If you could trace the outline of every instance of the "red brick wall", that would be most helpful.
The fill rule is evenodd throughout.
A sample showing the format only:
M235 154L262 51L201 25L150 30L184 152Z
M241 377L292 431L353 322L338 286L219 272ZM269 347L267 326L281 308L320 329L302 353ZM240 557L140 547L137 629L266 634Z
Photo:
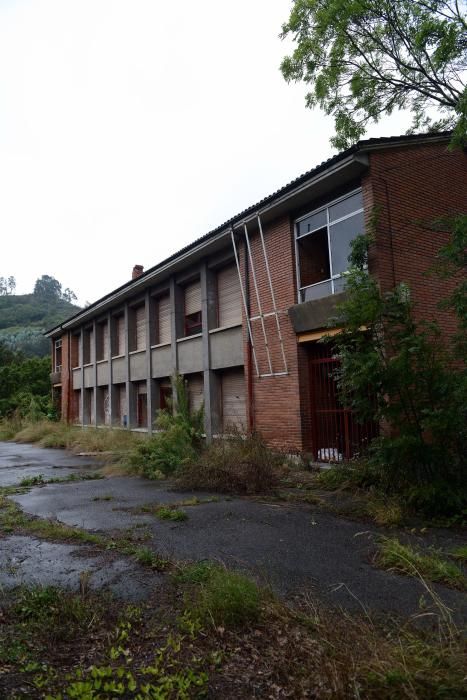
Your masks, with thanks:
M391 289L395 284L406 282L410 287L418 318L438 321L445 333L452 334L456 326L455 318L450 314L439 309L439 301L447 296L455 284L455 280L441 280L435 275L426 273L435 261L438 250L447 240L448 235L428 230L429 222L443 216L467 212L467 154L459 150L449 151L446 145L422 145L375 152L370 155L370 169L363 181L364 200L368 219L373 206L377 206L376 243L370 253L370 270L378 279L383 290Z
M247 326L244 318L245 373L252 372L253 394L252 405L248 406L250 417L252 412L254 428L261 433L268 443L284 450L303 450L298 353L296 337L287 313L288 308L296 302L295 268L292 223L287 215L263 226L268 260L283 341L288 373L283 376L257 377L254 362L249 365L247 345ZM250 240L262 313L266 314L274 310L260 238L252 228ZM285 372L284 363L277 328L276 320L274 316L264 319L266 333L273 372ZM257 320L251 322L254 343L260 374L268 374L270 370L261 322ZM249 289L251 316L256 316L259 312L251 266L249 266ZM244 278L245 244L241 248L242 270Z

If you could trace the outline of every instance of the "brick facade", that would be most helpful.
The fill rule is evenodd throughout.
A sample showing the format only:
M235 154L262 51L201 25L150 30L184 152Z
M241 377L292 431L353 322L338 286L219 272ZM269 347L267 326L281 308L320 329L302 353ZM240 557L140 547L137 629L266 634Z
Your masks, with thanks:
M253 209L247 225L254 266L249 262L243 223L240 217L234 227L242 280L251 317L263 316L271 366L269 362L261 319L251 320L251 327L259 374L272 376L258 376L249 337L245 311L242 307L243 329L239 329L239 355L243 338L243 360L248 429L259 431L270 445L292 452L309 452L312 447L312 414L307 343L298 343L297 333L289 316L289 309L298 303L294 235L294 220L358 187L362 189L366 229L375 220L375 241L370 250L369 269L384 291L403 281L410 286L418 318L437 321L448 338L456 329L455 317L439 308L439 303L453 288L454 280L441 280L428 272L435 262L440 246L446 242L448 235L430 230L430 223L438 218L467 212L467 153L460 151L449 151L447 138L430 141L430 136L413 143L409 137L394 141L384 139L381 148L371 140L364 154L368 161L358 161L361 172L357 178L355 169L350 171L347 180L337 179L325 190L310 186L308 198L300 194L276 215L262 216L265 243L286 361L286 369L276 323L273 304L257 220ZM68 332L62 334L62 418L68 421L76 421L76 396L73 392L72 368L77 365L77 347L69 347ZM190 263L189 255L184 264L187 272L199 265L211 266L219 252L218 248L214 253ZM232 255L229 227L226 231L223 255ZM210 370L208 353L198 371L204 371L205 380ZM218 381L214 368L209 396L213 399ZM211 328L203 329L204 344L209 344ZM84 326L82 322L71 326L75 333ZM172 358L175 351L177 340L172 340ZM168 285L167 276L156 283ZM233 367L232 360L226 360L225 368ZM149 296L152 292L150 280L146 288ZM147 272L133 281L145 280ZM254 275L261 304L259 309ZM60 332L51 331L52 337L60 337ZM106 312L111 316L115 311L110 307ZM312 328L325 328L326 322ZM235 366L241 366L241 356Z

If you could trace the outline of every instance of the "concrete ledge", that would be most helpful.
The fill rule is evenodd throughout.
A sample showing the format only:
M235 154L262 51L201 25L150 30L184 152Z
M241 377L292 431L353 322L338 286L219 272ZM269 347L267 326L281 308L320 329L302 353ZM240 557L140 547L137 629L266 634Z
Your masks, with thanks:
M347 298L345 292L298 304L289 308L288 313L294 329L296 333L300 333L312 330L324 328L328 325L329 321L336 313L336 306Z

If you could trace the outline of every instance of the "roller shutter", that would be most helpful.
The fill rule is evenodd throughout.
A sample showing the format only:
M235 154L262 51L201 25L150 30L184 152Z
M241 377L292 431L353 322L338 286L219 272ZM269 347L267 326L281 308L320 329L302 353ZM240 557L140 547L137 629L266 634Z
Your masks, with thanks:
M185 301L185 316L197 313L201 311L201 286L199 280L187 286L184 291Z
M218 319L219 327L228 326L241 323L242 319L241 304L241 295L238 274L236 266L230 266L219 271L217 276L218 296Z
M135 335L136 337L135 350L141 350L145 349L146 345L146 334L145 311L145 307L141 306L135 309Z
M165 296L158 300L158 342L159 344L171 342L171 327L170 304L170 296Z
M196 411L200 409L203 403L204 399L204 384L202 375L194 375L188 378L187 383L189 402L190 411Z
M246 430L246 407L244 369L224 372L221 380L222 402L222 423L223 431L226 432L233 426L241 430Z
M123 426L125 423L125 416L127 415L126 396L126 388L124 384L117 384L116 387L116 391L117 415L118 423Z
M108 359L109 355L109 330L107 321L104 325L103 323L102 332L102 358L104 359Z
M115 318L115 344L114 355L116 356L124 354L125 350L125 335L124 316L119 316Z

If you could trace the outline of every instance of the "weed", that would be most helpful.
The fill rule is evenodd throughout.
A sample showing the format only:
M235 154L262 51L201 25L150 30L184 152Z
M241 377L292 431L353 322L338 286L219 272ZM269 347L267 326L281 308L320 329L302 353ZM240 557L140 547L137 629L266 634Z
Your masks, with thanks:
M389 527L401 525L403 517L403 510L400 504L394 499L381 499L374 497L368 500L366 504L366 510L368 515L374 520L377 525Z
M110 501L114 500L114 496L110 495L103 495L101 496L97 496L92 498L92 501L97 501L95 502L102 501Z
M162 520L167 520L175 522L179 522L187 520L188 516L186 512L172 507L159 507L155 512L157 517Z
M379 545L379 550L376 560L380 567L391 569L414 576L423 577L431 581L443 583L448 586L463 590L467 589L467 580L459 567L441 556L438 552L434 550L424 553L408 545L404 545L394 538L382 538Z
M210 577L214 565L208 561L200 561L202 562L190 563L192 564L179 565L173 576L174 580L178 583L198 584L205 582Z
M165 571L168 567L170 563L169 560L155 553L148 547L136 547L131 545L123 549L123 551L128 554L132 554L140 564L158 571Z
M465 546L460 546L456 548L450 552L450 556L461 561L466 562L467 562L467 545L463 545Z
M207 623L211 622L215 627L224 626L240 627L256 621L260 616L261 610L262 594L256 583L242 574L228 570L222 567L213 565L209 568L198 569L198 580L199 584L187 608L192 614L203 622ZM196 578L192 569L192 580Z
M40 474L35 476L27 477L21 480L19 484L20 487L30 487L40 485L47 483L43 475Z
M193 489L202 489L226 493L259 493L271 491L277 484L279 480L279 470L284 461L283 457L267 447L261 437L257 434L252 434L246 437L237 433L228 437L215 440L203 451L199 457L182 468L178 482L182 488Z

